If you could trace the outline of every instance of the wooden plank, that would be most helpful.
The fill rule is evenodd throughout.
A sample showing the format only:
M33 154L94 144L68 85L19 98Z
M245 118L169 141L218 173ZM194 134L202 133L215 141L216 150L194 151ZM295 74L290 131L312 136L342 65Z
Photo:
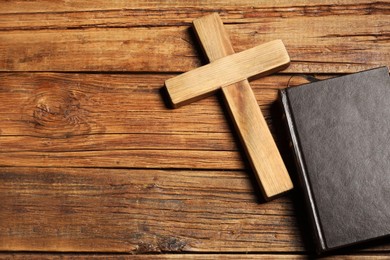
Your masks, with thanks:
M102 169L39 168L4 167L0 169L0 196L2 201L0 208L0 250L13 251L107 252L140 253L167 252L302 252L312 248L310 235L306 218L303 211L300 197L295 194L266 203L259 204L257 194L247 174L239 171L197 171ZM372 251L390 251L390 244L383 242L367 248ZM360 247L347 251L351 253L361 252Z
M159 169L163 168L184 169L208 169L231 170L241 170L246 168L239 153L235 151L198 151L190 150L186 151L178 150L146 150L140 149L128 150L124 150L83 151L73 152L74 151L63 152L37 152L33 151L23 152L0 152L0 166L57 167L89 167L112 168L152 168Z
M213 93L221 88L254 76L264 76L287 67L290 62L290 59L283 43L281 40L274 40L241 52L237 53L221 58L215 60L211 63L166 80L165 86L169 94L170 100L174 107L178 107L200 99Z
M302 251L303 247L296 214L290 198L282 198L270 203L258 204L250 179L242 172L220 171L179 171L107 169L31 168L7 168L1 167L0 172L0 196L2 200L0 207L0 250L26 251L119 252L143 253L152 252L239 251L243 252L256 251Z
M0 129L3 136L12 135L21 135L58 138L64 138L79 135L135 133L165 133L224 132L229 132L222 113L215 99L204 100L201 104L178 110L171 110L167 109L159 91L163 87L163 83L167 76L161 75L137 75L133 74L125 75L69 74L37 73L18 73L14 74L0 74L0 102L2 109L0 113L2 124ZM190 130L187 124L197 122ZM215 114L206 117L211 112ZM215 125L211 120L215 120Z
M216 97L211 97L176 110L168 110L159 92L167 75L139 74L120 75L106 74L36 73L1 73L0 78L0 127L1 165L16 166L43 166L122 167L224 169L245 169L229 124ZM277 89L286 87L291 76L271 76L253 81L254 92L270 124L275 117L271 117L270 108L277 98ZM304 82L303 78L295 76L290 83L297 84ZM274 121L272 127L278 128L278 124Z
M155 19L150 19L150 11L134 10L118 10L113 13L104 10L93 12L91 19L85 19L83 14L76 16L59 11L51 13L49 4L48 12L40 11L33 14L25 13L0 14L0 43L0 71L153 71L164 72L168 71L181 72L190 70L201 65L196 48L197 44L192 38L187 26L192 19L207 14L200 8L196 11L182 7L167 7L167 10L155 11ZM342 5L331 5L325 0L323 5L304 7L301 3L292 6L284 1L277 9L266 4L265 7L248 7L238 14L234 9L227 11L221 10L234 46L240 51L274 39L283 39L293 62L286 72L342 73L358 71L384 65L389 66L390 54L388 12L389 4L380 2L374 3L357 4L353 1L347 1ZM85 10L86 6L79 3L72 7L68 5L69 9ZM44 4L39 1L33 1L34 8L43 9ZM146 49L148 54L148 59L144 60ZM14 23L16 15L19 23Z
M221 88L226 105L236 130L241 140L241 144L245 151L246 157L257 180L264 199L269 200L286 192L293 188L292 182L265 120L259 107L255 97L247 79L244 80ZM218 14L213 14L194 20L193 24L196 34L199 39L208 59L212 62L234 53L229 37ZM289 59L288 54L286 54L288 61Z
M48 136L30 136L26 135L10 136L0 135L0 146L2 152L29 152L33 151L38 152L67 152L71 151L75 152L86 151L119 150L171 150L175 149L180 150L229 151L233 151L237 150L236 143L230 133L207 133L195 132L193 133L130 133L108 134L93 134L85 136L76 136L70 135L66 138L52 138Z
M380 6L381 3L369 3L365 0L347 1L341 1L336 4L331 0L323 0L312 3L305 0L299 0L295 1L292 7L290 1L286 0L278 1L274 3L264 0L242 0L239 2L232 0L211 0L193 2L154 0L136 0L130 1L114 0L109 2L101 0L94 1L94 5L88 4L81 0L74 0L71 2L61 0L54 3L49 0L38 0L26 2L22 0L15 0L11 2L0 1L0 7L1 13L16 13L21 12L25 13L38 12L55 12L78 11L123 10L132 9L142 11L160 10L176 8L185 8L190 10L200 8L209 9L218 6L220 10L230 9L245 8L258 9L263 8L278 7L282 10L289 8L295 8L299 10L305 8L307 13L316 8L321 8L325 11L335 11L344 7L343 11L348 6L355 6L355 8L362 6L361 8L369 6L373 7ZM377 10L374 7L372 11Z
M22 260L26 259L37 260L45 260L52 259L56 260L91 259L103 259L107 260L116 259L133 259L137 260L154 259L158 260L163 259L172 259L215 260L234 260L238 259L249 260L257 259L264 260L276 260L280 259L295 260L308 260L318 257L314 255L279 254L201 254L160 254L140 255L118 254L70 254L36 253L38 254L30 253L4 253L0 255L0 259ZM385 254L366 254L362 255L336 255L321 257L321 259L328 260L336 259L339 260L386 260L389 256Z
M146 117L150 122L147 129L143 127L142 133L160 132L164 133L181 132L206 132L229 132L223 123L224 119L217 98L211 97L185 107L175 110L168 110L160 93L164 80L173 75L137 74L116 75L112 74L81 74L59 73L0 73L0 91L2 124L1 129L3 135L25 134L39 136L38 130L31 126L23 128L23 132L17 132L13 129L6 130L8 125L15 123L21 118L33 117L35 107L47 107L51 111L61 114L60 107L63 111L67 108L86 108L79 116L89 113L81 122L92 118L96 121L104 122L104 128L93 127L92 122L87 123L90 129L84 133L99 133L99 129L106 133L136 133L142 123L141 118ZM276 99L278 90L292 84L301 84L306 82L303 77L290 75L284 76L273 75L251 82L254 92L260 106L266 107L271 106ZM182 125L191 122L196 122L193 129L184 128ZM214 129L210 118L220 126ZM160 121L169 121L169 129ZM183 117L190 118L186 121L181 121ZM191 113L197 116L192 118ZM203 116L207 121L201 120ZM174 119L176 124L171 124ZM196 128L201 124L202 128ZM10 120L12 115L14 120ZM26 120L26 124L31 123Z

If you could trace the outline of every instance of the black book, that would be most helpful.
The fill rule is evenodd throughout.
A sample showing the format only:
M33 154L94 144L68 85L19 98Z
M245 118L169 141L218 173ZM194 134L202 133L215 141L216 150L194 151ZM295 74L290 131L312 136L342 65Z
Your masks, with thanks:
M318 251L322 252L390 235L390 81L388 67L379 68L290 88L281 91L280 95L290 135L297 166L298 174L313 224L318 247Z

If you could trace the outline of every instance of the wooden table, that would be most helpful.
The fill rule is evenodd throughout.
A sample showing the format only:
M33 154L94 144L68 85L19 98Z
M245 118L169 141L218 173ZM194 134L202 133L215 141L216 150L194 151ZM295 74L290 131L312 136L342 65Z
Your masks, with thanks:
M324 78L390 64L390 1L372 2L365 0L333 1L302 1L204 0L194 4L189 1L51 1L37 0L33 1L0 1L0 170L0 259L81 259L85 258L112 259L117 257L143 259L189 258L196 259L246 259L261 258L301 259L314 254L312 240L300 192L296 189L283 197L268 203L262 202L257 185L243 157L231 124L227 121L218 96L214 96L176 110L167 108L160 91L166 79L206 63L190 28L192 19L217 11L225 23L236 51L240 51L274 39L283 39L292 60L291 66L282 73L251 81L259 105L267 119L294 181L295 172L276 101L278 89L306 82L302 74ZM334 253L347 259L359 256L365 259L373 256L385 259L390 257L390 239Z

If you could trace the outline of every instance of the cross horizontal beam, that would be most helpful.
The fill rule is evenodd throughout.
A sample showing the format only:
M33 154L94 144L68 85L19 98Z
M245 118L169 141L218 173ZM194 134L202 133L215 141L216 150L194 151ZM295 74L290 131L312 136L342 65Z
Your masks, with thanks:
M220 88L248 78L257 75L264 76L284 68L289 65L290 59L282 40L274 40L241 52L224 57L214 61L208 64L170 79L166 80L165 85L171 99L171 103L175 108L195 101L212 94Z

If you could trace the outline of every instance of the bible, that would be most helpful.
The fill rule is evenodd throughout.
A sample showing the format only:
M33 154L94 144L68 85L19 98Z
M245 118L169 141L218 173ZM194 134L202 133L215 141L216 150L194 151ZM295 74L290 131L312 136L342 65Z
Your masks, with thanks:
M382 67L365 71L280 90L280 98L288 129L297 169L297 174L307 205L310 217L312 221L318 253L388 236L390 232L390 81L388 67Z

